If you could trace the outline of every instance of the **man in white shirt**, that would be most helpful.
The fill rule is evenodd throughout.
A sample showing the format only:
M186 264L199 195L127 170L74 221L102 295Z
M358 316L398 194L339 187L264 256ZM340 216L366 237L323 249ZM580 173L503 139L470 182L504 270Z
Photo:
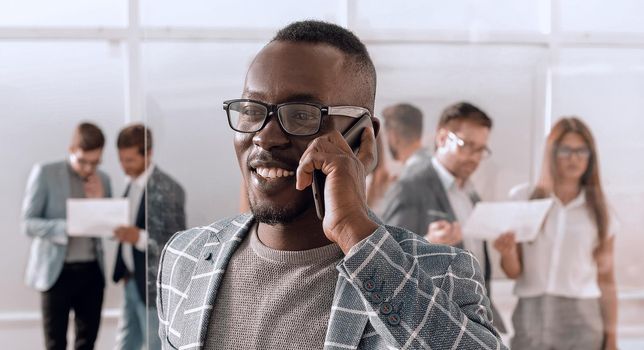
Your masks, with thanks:
M141 349L144 344L148 344L148 349L158 349L160 346L157 334L158 324L154 302L156 295L156 274L158 263L158 254L172 234L185 228L185 215L184 211L185 195L181 186L151 162L152 150L152 136L150 130L138 123L125 128L120 132L117 143L120 163L129 180L125 195L130 200L131 225L117 228L114 233L119 243L113 277L114 282L124 281L124 302L117 340L117 349Z
M428 152L418 153L408 162L398 181L388 192L385 198L386 207L382 220L391 225L403 227L423 236L432 243L446 244L469 250L475 255L482 265L488 291L491 271L486 242L462 236L460 223L465 222L473 211L474 206L480 199L470 179L482 160L490 156L491 152L487 145L493 122L481 109L467 102L460 102L446 107L440 118L435 139L435 156L431 157ZM495 326L502 331L505 331L500 317L495 317Z

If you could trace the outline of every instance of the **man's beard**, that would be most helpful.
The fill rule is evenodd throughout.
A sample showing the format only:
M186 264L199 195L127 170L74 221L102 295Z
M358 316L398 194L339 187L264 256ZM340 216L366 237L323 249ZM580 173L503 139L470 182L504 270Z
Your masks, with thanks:
M287 224L292 222L299 217L308 209L306 205L293 205L293 202L286 206L282 206L260 205L250 202L251 211L257 221L263 223L270 225Z

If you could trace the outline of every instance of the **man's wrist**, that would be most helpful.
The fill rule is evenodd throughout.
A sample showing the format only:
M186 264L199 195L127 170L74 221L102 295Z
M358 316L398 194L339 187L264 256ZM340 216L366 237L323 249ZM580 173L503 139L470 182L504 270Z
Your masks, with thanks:
M348 254L351 248L370 235L380 226L366 216L364 218L360 217L360 218L353 217L348 223L339 227L339 234L335 237L338 237L337 243L344 253Z

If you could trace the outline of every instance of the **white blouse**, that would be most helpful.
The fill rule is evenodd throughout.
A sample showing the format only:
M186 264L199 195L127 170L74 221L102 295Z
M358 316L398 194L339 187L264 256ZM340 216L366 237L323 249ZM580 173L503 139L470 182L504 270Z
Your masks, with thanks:
M554 203L546 217L542 230L534 241L522 243L522 272L515 285L514 294L520 297L532 297L546 294L574 298L599 298L601 294L598 283L597 266L593 253L599 242L596 223L591 212L586 205L585 193L583 189L579 196L565 205L553 194ZM522 186L511 191L511 198L518 200L527 200L532 192L532 188L528 186ZM609 224L608 236L615 234L615 225L611 215Z

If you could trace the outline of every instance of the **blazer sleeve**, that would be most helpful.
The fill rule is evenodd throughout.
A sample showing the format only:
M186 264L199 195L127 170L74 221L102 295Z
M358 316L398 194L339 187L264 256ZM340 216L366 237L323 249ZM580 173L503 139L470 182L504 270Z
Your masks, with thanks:
M427 260L432 253L412 255L405 251L384 226L380 226L373 234L355 246L345 258L341 266L346 278L359 290L367 307L371 309L370 320L376 331L386 339L396 342L395 346L404 348L465 349L506 349L492 324L490 302L486 295L482 274L476 260L470 253L454 248L438 255L453 255L453 259L441 259ZM427 266L429 261L435 262L446 261L445 266Z
M45 218L45 209L49 194L50 195L48 186L43 171L42 166L36 165L32 170L28 179L25 195L22 206L21 221L21 229L22 233L30 237L37 237L51 241L55 243L63 245L67 244L68 240L66 232L66 219L53 219Z
M177 233L186 229L185 208L185 195L183 190L180 185L174 183L163 191L163 195L154 197L154 204L150 202L148 222L147 261L147 273L148 295L149 300L155 300L158 290L155 286L155 281L158 279L156 274L161 264L161 251L172 236ZM150 213L154 211L154 215Z
M156 263L161 250L173 234L186 229L185 200L185 196L183 188L175 182L160 193L161 195L156 197L157 203L150 203L150 211L155 211L154 216L155 224L149 223L150 227L150 241L148 244L148 251L151 256L147 259ZM147 220L151 221L152 217Z
M169 300L171 299L169 289L172 289L171 273L174 267L175 260L173 260L172 256L168 257L166 253L168 248L172 246L176 238L179 237L182 231L173 234L159 255L159 261L157 273L154 279L158 291L154 297L156 302L156 309L159 322L158 334L161 341L161 349L176 349L168 340L169 323L170 319Z
M381 218L388 225L400 227L407 229L421 236L426 236L427 228L422 226L421 219L425 214L421 213L422 205L416 199L416 197L410 187L403 181L398 181L390 188L385 197L385 209Z
M174 196L173 211L174 215L171 215L171 222L168 224L171 229L171 235L179 231L182 231L186 229L185 199L185 193L182 187L177 184L176 187L176 195Z

